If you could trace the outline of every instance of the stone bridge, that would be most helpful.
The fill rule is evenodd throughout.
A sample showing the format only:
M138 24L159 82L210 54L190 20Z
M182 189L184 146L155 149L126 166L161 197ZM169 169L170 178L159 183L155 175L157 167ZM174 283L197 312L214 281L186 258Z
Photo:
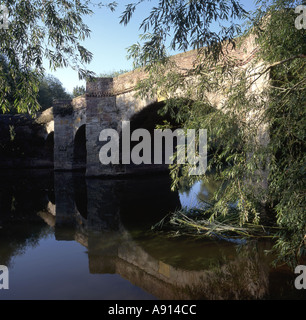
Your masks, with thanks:
M131 121L131 129L141 128L152 129L159 120L157 111L164 103L157 97L153 99L142 99L135 96L135 88L139 80L145 79L147 75L144 70L140 69L113 78L98 78L86 84L86 94L69 101L57 101L53 106L54 120L54 170L63 170L86 169L86 175L90 176L132 174L166 169L167 165L132 165L102 165L99 160L99 152L103 144L99 139L100 132L104 129L115 129L120 134L122 121ZM247 67L252 61L256 47L254 37L248 37L239 49L231 50L229 54L236 59L238 68ZM172 57L179 69L185 72L195 65L197 57L197 51L190 51ZM227 97L212 93L209 97L213 106L219 108ZM261 90L266 80L263 76L259 81L254 83L252 90Z

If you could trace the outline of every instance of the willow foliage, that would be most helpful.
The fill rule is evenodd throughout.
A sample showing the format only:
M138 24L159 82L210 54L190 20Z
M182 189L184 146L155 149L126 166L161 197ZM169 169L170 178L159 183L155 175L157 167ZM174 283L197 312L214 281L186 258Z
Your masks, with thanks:
M137 66L145 66L149 74L148 78L139 83L139 94L143 96L159 96L167 98L163 112L171 115L180 127L196 129L204 128L208 130L208 167L207 174L214 172L214 178L221 181L221 187L215 195L213 204L209 211L211 221L221 216L225 216L234 208L239 214L241 226L245 223L274 223L283 230L278 234L274 249L278 254L279 260L283 260L294 266L305 251L306 218L305 213L305 135L306 30L295 28L296 15L293 9L303 1L272 0L274 1L257 1L257 10L251 15L247 15L238 1L215 1L213 8L210 1L161 1L141 26L146 34L142 36L143 45L136 44L129 48L129 57L134 58ZM166 56L166 45L169 35L173 35L169 44L172 49L198 49L197 62L191 70L180 70L173 59ZM237 66L237 58L227 53L241 46L248 37L254 37L257 49L253 53L253 60L245 67ZM183 166L175 164L170 168L174 188L187 179L191 185L195 179L206 179L207 175L196 177L188 176L188 165ZM121 21L127 24L137 6L129 5ZM247 26L242 34L238 25L231 22L231 18L245 19ZM222 24L218 32L211 32L210 27L213 22L218 23L225 19L229 20L226 26ZM217 109L211 98L212 93L223 98ZM260 90L253 90L253 86L264 79L264 87Z
M63 67L70 67L76 71L81 79L93 75L86 68L86 64L90 62L93 54L82 45L82 41L90 36L90 30L83 20L86 15L91 15L93 6L102 6L87 0L82 1L62 0L6 0L0 2L2 8L6 8L9 14L8 28L0 28L0 55L5 58L8 64L8 69L0 62L0 100L2 111L7 111L12 108L11 103L18 112L35 112L39 107L37 99L39 80L44 73L44 59L49 62L50 68L54 70ZM115 3L109 3L109 8L114 9ZM14 102L9 98L14 94Z

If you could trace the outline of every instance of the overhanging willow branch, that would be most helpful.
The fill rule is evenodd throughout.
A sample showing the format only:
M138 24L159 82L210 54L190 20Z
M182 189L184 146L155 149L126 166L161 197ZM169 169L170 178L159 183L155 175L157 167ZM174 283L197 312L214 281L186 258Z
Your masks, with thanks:
M296 55L286 59L279 61L278 61L274 63L269 65L264 71L253 74L252 74L248 77L253 77L259 75L255 80L253 80L249 86L250 87L262 76L268 72L268 71L277 66L288 62L297 59L305 59L306 57L306 55L302 54L298 55Z

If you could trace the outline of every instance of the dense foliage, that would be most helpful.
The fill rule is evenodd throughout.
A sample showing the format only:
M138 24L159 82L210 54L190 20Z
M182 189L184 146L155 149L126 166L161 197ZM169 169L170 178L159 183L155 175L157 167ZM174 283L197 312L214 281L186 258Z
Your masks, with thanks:
M82 95L86 93L86 90L84 86L77 86L73 88L73 92L72 93L73 97L77 97Z
M270 0L272 1L257 1L257 9L252 15L246 16L238 1L191 1L159 1L158 5L141 25L145 33L142 37L143 45L138 43L130 47L129 54L137 66L145 66L150 76L139 84L139 95L166 96L167 100L163 112L171 115L182 127L196 129L204 128L208 130L208 153L209 157L207 174L196 178L188 175L188 165L184 166L174 164L171 169L174 187L187 179L191 185L195 179L207 179L208 175L213 173L215 179L219 179L221 186L209 208L204 212L211 222L220 217L224 217L234 210L239 213L239 224L275 223L281 230L277 235L274 249L278 254L278 258L294 266L305 251L306 218L305 211L305 131L306 31L295 27L296 14L293 9L303 1ZM181 72L175 62L166 55L166 44L171 34L170 49L183 49L203 47L198 50L198 61L193 70ZM239 47L249 35L256 35L257 50L252 61L247 68L237 68L235 59L228 58L228 49ZM223 19L231 18L244 18L248 24L243 33L239 33L239 28L233 23L227 23L220 27L218 33L212 33L209 28L212 22L219 23ZM222 107L215 108L208 95L213 92L225 98ZM130 4L122 17L122 21L127 24L137 6ZM262 91L253 91L252 86L264 78L268 81Z
M278 225L284 229L278 239L275 249L281 253L280 257L294 264L305 251L306 220L305 207L305 165L306 161L305 150L305 132L306 100L305 96L306 88L306 29L297 30L293 25L297 16L293 10L289 10L291 1L275 1L272 6L267 7L270 17L264 30L257 29L259 42L261 49L259 53L260 57L265 60L270 67L271 79L268 90L269 98L263 118L269 123L270 135L270 142L267 149L269 160L269 201L271 209L276 215ZM266 13L261 10L258 10L257 20ZM299 3L292 3L292 7Z
M43 63L45 58L48 62L52 70L62 67L70 67L78 72L80 79L93 75L84 66L92 60L92 54L80 43L90 35L90 31L83 21L84 16L92 14L93 5L102 6L87 0L82 1L62 0L7 0L0 3L7 8L9 15L8 29L0 28L0 52L9 61L8 71L0 67L0 101L2 110L7 112L11 107L11 88L14 87L13 99L14 107L19 112L32 112L38 109L37 97L40 79L45 72ZM115 4L111 2L108 6L113 9Z
M66 92L66 91L59 79L51 75L47 75L42 78L39 84L39 88L37 100L41 108L40 110L42 111L53 106L53 102L58 99L60 100L62 99L67 100L65 99L70 99L72 98L70 94Z
M49 75L44 75L37 79L38 83L37 102L41 111L53 106L53 100L58 99L69 99L72 97L66 91L61 82L56 77ZM7 88L6 98L7 102L6 109L0 108L0 113L8 113L13 114L20 113L20 109L17 108L18 104L14 102L16 94L16 91L19 91L17 86L20 78L16 78L16 82L12 77L9 69L9 63L5 56L0 55L0 67L3 72L3 76L2 80L6 82Z

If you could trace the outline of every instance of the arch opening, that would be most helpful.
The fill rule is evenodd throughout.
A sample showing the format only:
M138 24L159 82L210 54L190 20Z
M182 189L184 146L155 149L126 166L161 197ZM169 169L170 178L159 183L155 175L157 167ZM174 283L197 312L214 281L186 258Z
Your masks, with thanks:
M86 126L84 123L77 131L75 135L74 143L73 162L73 168L76 169L85 169L86 165L87 152L86 145Z
M147 168L149 172L153 169L155 171L167 171L169 165L166 161L166 157L165 146L165 138L162 138L161 150L159 150L159 154L161 154L162 163L155 163L155 139L154 132L158 125L163 125L165 120L166 121L171 124L174 130L179 127L178 125L169 114L162 115L160 111L164 108L166 102L156 102L149 105L137 113L132 116L130 120L130 128L131 138L134 131L138 129L144 129L148 131L150 135L150 146L146 145L147 149L146 150L147 155L150 151L150 164L145 163L134 165L131 158L131 165L128 166L132 169L135 165L135 171L136 171L142 168ZM131 157L134 147L142 143L143 137L140 137L139 141L131 141L130 145ZM173 154L176 150L177 140L175 136L173 139ZM139 150L139 157L143 158L144 154L144 150L139 147L136 149ZM123 139L121 131L120 142L120 152L122 149L122 141Z
M54 160L54 131L53 131L49 133L45 141L45 148L44 153L47 159L53 162Z

